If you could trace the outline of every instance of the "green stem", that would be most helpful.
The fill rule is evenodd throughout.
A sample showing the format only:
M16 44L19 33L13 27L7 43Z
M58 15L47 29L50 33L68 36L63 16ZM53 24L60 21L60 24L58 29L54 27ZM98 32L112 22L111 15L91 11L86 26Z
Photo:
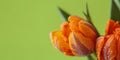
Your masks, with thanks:
M97 60L97 58L96 53L93 53L87 56L88 60Z

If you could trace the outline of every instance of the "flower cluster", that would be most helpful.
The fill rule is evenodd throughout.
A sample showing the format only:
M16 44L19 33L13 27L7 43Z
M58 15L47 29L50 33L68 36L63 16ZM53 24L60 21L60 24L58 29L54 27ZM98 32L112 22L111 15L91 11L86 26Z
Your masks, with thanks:
M109 20L107 23L105 32L106 32L104 36L98 36L97 31L93 25L81 18L77 16L71 16L68 18L68 22L65 22L61 24L61 29L56 31L51 32L50 35L51 40L53 45L59 50L66 55L73 56L85 56L90 54L94 51L96 50L96 52L98 60L120 60L120 25L119 23L112 20Z

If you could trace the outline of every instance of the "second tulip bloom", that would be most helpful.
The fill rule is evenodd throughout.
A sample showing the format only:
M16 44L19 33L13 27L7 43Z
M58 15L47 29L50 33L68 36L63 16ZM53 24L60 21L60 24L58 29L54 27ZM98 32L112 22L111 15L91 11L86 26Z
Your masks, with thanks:
M98 60L120 60L120 25L118 24L119 23L112 20L109 20L106 27L106 32L105 36L101 36L97 39L96 48Z

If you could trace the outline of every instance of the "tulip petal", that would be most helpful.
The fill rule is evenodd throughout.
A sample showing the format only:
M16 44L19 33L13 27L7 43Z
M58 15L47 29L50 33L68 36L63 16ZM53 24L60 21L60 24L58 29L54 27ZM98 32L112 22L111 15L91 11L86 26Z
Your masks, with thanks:
M75 22L79 22L77 21L83 20L83 19L77 16L69 16L68 21L70 22L74 21Z
M67 39L64 37L64 34L63 36L61 31L53 31L55 32L51 32L50 35L52 43L55 47L66 55L74 56L73 55L73 54L69 46L68 42L67 42L63 39Z
M95 43L95 40L97 36L95 30L94 32L94 28L92 29L91 25L87 23L87 22L76 16L70 16L69 19L70 23L69 23L71 31L76 35L74 36L77 36L82 44L85 44L83 45L89 49L89 50L93 51L95 46L94 47ZM88 25L89 25L89 26L88 27ZM89 42L89 43L88 44L88 42Z
M98 60L104 60L103 56L102 51L105 41L105 37L103 36L102 36L98 38L97 37L96 48Z
M117 45L117 55L116 60L120 60L120 37L119 37Z
M96 28L91 24L88 22L84 20L82 20L78 23L81 24L86 25L88 27L94 31L94 32L97 32ZM97 34L98 33L96 33L96 34Z
M120 28L115 29L115 32L114 33L117 40L117 45L116 43L117 47L117 53L116 60L120 60Z
M71 31L69 25L69 23L67 22L65 22L62 24L61 25L62 36L63 34L67 39L66 41L68 42L68 38Z
M106 28L105 32L106 30L106 35L111 34L109 33L113 33L112 32L110 28L114 25L115 22L112 20L109 20L107 23Z
M114 35L111 35L108 40L107 40L103 49L104 57L105 60L116 60L117 50L116 52L117 48L117 42Z
M69 44L72 51L74 55L79 56L84 56L90 54L92 51L88 49L88 48L83 45L88 44L89 44L88 42L84 44L83 42L82 44L80 40L84 39L88 39L82 36L81 37L80 35L81 39L77 38L79 37L73 34L75 33L71 33L69 37ZM92 45L88 45L90 46Z
M106 31L106 35L112 34L115 29L119 27L120 27L118 23L119 22L112 21L114 20L109 20L107 23L105 33Z
M97 35L97 33L94 27L89 23L85 21L80 21L79 24L79 31L86 37L91 38L92 41L95 42Z
M70 16L68 19L70 23L69 24L71 31L75 32L79 32L79 28L78 30L79 27L78 24L80 20L81 22L81 18L80 18L76 16Z

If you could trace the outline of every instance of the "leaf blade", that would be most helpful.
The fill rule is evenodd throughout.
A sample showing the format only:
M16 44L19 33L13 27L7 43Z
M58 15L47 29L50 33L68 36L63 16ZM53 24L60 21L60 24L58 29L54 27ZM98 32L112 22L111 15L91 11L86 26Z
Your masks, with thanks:
M118 6L117 7L118 3L115 3L115 0L112 0L111 13L111 17L110 18L116 21L120 21L120 10ZM120 5L120 2L119 3Z
M87 19L87 21L91 23L92 24L93 24L92 21L89 11L88 6L88 4L86 4L86 14L84 11L83 13Z
M119 9L120 11L120 0L114 0Z
M70 15L70 14L63 10L62 8L58 7L58 12L59 10L60 14L65 22L66 20L67 22L67 20Z

